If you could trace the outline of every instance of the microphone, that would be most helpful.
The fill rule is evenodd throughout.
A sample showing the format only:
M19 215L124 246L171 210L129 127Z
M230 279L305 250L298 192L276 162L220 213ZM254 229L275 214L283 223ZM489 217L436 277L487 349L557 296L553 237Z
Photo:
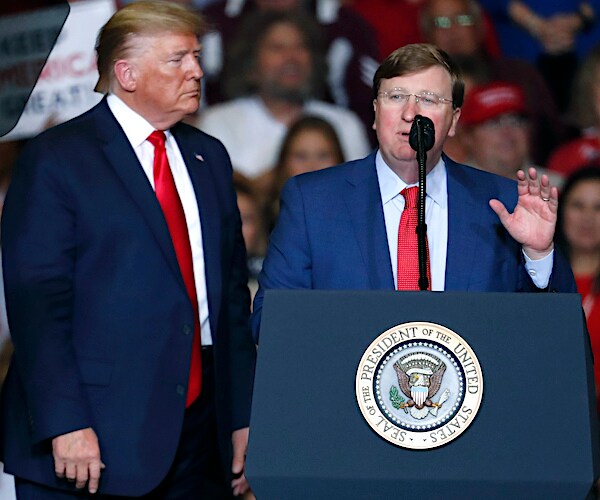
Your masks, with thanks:
M433 146L435 141L435 136L434 125L431 119L427 117L419 115L415 115L409 134L409 143L412 149L416 151L420 151L419 144L421 145L423 152L429 151Z
M419 274L419 286L420 290L429 290L429 280L427 274L427 226L425 222L426 173L426 152L433 147L435 140L435 136L434 125L431 119L417 114L414 118L409 134L409 143L412 149L416 151L416 157L418 165L419 188L418 207L418 219L416 231L417 232L418 248Z

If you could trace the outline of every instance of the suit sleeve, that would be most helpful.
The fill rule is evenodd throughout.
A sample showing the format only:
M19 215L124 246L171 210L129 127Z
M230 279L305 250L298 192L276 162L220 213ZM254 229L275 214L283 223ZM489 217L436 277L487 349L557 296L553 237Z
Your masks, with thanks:
M10 327L15 349L14 359L17 375L25 393L32 435L35 441L42 441L75 430L92 426L91 418L80 380L80 376L72 343L73 277L76 261L76 240L77 223L75 210L71 203L68 186L68 169L63 168L49 141L35 141L26 149L17 165L3 211L2 224L3 267L6 298Z
M561 293L577 293L577 289L576 284L570 264L566 256L555 246L553 267L548 286L546 290L550 292Z
M281 195L281 206L278 221L271 235L268 251L259 278L259 288L255 297L251 322L254 339L258 343L263 301L265 291L271 289L312 289L312 258L310 248L310 241L306 224L304 202L297 178L292 178L285 185Z
M228 374L217 371L217 377L227 378L218 382L228 385L228 406L231 410L231 431L249 426L256 357L256 347L253 341L249 326L250 296L248 285L247 256L241 228L241 221L232 180L232 169L228 153L220 142L214 141L207 150L207 154L215 154L214 163L220 166L218 177L219 193L223 195L221 201L227 214L227 231L226 242L221 249L221 271L223 278L223 294L216 342L219 348L219 353L227 357L226 363L222 363L228 367ZM221 356L219 361L226 361Z

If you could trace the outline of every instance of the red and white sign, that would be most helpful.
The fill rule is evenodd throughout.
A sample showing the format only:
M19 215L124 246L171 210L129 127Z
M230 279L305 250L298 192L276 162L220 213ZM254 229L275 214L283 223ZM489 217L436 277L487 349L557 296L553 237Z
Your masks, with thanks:
M53 49L28 100L24 110L15 128L0 140L11 140L32 137L49 126L63 122L84 112L100 101L103 96L93 91L98 78L95 49L96 37L99 30L115 11L115 0L83 0L71 3L71 10ZM22 86L28 81L28 72L35 71L35 60L41 56L32 48L29 54L21 54L12 61L5 60L0 66L0 89L10 84L16 92L29 90ZM36 34L43 31L43 16L40 20L42 25L31 18L39 15L36 11L13 16L14 22L11 37L15 40L15 27L22 34L16 37L25 40L33 40L41 38ZM4 36L0 35L0 47Z

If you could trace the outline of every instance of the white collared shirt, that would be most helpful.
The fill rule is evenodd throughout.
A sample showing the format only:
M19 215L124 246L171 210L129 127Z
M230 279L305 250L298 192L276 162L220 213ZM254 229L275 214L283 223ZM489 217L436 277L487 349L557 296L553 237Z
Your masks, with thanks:
M202 345L212 345L212 341L208 313L208 301L207 296L201 225L198 206L192 183L186 166L176 141L171 132L165 129L166 141L165 145L167 155L177 190L183 206L191 246L195 283L199 310ZM153 163L154 159L154 146L146 139L155 129L147 120L127 106L120 98L113 94L109 94L107 101L108 106L122 128L134 151L153 189L154 185Z
M431 284L432 291L443 291L445 287L445 278L448 236L448 206L447 173L444 161L441 157L434 168L428 173L426 178L427 192L425 206L425 221L427 225L427 236L430 256ZM397 284L397 262L398 230L401 215L404 209L404 197L399 193L405 188L416 184L408 185L394 173L384 160L379 150L375 160L380 192L382 201L389 249L394 279ZM553 263L553 251L543 259L532 260L523 253L525 260L525 266L535 285L539 288L544 288L548 285Z

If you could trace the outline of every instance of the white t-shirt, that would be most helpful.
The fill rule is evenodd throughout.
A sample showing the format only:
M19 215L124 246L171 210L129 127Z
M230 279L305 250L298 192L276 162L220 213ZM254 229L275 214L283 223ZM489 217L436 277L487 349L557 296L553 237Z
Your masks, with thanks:
M258 96L239 98L209 107L202 111L195 123L201 130L219 139L225 146L230 156L234 170L249 178L255 178L271 170L275 165L281 144L289 128L274 118ZM333 126L339 138L346 161L365 157L371 150L364 127L357 116L347 109L321 101L312 100L305 103L304 114L317 116L326 120Z

